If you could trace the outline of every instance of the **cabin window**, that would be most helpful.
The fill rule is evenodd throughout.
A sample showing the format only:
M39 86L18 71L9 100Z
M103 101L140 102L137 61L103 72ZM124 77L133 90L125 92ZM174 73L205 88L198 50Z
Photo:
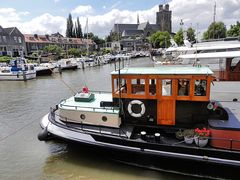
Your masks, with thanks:
M202 80L198 79L200 80L195 80L195 81L194 85L195 83L194 94L196 96L206 96L207 82L207 80Z
M145 79L131 79L132 93L133 94L145 94Z
M114 92L117 92L119 89L118 83L118 79L114 79Z
M178 82L178 96L188 96L189 94L189 87L190 81L187 79L179 79Z
M121 77L120 81L120 85L121 93L127 93L127 88L126 79L122 79ZM114 92L118 92L119 90L119 83L118 85L119 79L114 79Z
M170 79L165 79L163 80L162 81L162 96L171 96L172 94L172 80Z
M149 94L152 95L156 95L156 79L149 79Z

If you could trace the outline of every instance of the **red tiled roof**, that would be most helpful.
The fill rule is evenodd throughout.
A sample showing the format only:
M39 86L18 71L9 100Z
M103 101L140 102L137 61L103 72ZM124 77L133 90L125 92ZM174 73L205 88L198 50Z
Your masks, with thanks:
M45 36L47 35L38 35L36 36L32 34L24 34L25 42L29 42L40 43L53 43Z
M56 37L44 35L25 34L24 35L25 41L26 43L30 42L35 43L53 43L74 44L87 44L91 45L92 44L96 44L90 39L73 38L60 37Z

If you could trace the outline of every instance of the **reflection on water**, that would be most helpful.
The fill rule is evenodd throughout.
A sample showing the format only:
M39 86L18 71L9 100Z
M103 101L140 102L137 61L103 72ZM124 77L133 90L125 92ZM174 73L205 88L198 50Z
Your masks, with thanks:
M103 180L112 179L143 179L141 180L148 179L172 179L177 177L179 179L191 179L184 176L178 176L171 174L162 172L152 171L127 165L112 161L106 157L108 155L103 155L99 156L99 154L94 153L94 149L90 150L82 149L82 147L71 144L66 147L66 149L57 153L53 153L52 155L48 157L44 167L42 178L45 179L62 179L66 180L79 179Z
M99 179L172 179L181 178L182 176L175 175L146 170L124 165L108 160L103 157L98 157L93 153L84 152L81 148L75 148L58 141L41 142L37 140L37 135L40 130L39 121L49 111L49 107L54 106L59 103L61 99L71 96L71 92L62 81L66 82L74 91L79 91L84 85L88 86L90 90L96 90L111 91L110 73L114 68L114 64L108 64L100 67L94 67L89 69L72 71L65 72L61 75L57 74L53 76L39 77L35 80L24 82L0 82L0 174L0 179L6 180L25 179L23 180L41 179ZM153 66L148 58L143 58L134 60L129 62L130 66Z

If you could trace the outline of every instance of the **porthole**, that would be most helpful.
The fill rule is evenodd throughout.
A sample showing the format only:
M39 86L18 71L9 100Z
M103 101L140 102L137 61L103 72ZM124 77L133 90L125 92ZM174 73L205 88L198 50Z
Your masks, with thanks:
M84 114L81 114L80 117L83 121L86 117Z
M107 121L107 117L106 116L102 116L102 121L106 122Z

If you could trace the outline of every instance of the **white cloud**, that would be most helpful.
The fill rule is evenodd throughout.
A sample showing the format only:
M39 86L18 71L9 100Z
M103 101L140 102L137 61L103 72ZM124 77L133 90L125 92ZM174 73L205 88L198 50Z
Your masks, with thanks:
M90 14L94 11L93 10L92 6L88 5L85 6L81 5L72 10L72 13L75 14L80 14L78 15L82 14L87 15L85 14Z
M61 0L54 0L55 3L59 2Z
M59 16L54 16L48 13L46 13L42 15L31 20L31 21L19 24L19 29L23 32L21 33L30 34L35 34L33 33L42 34L49 34L57 32L59 32L63 35L65 35L66 23L66 18Z
M0 21L2 25L2 23L6 24L4 23L11 24L13 22L20 21L20 13L16 13L18 12L13 8L0 8Z

